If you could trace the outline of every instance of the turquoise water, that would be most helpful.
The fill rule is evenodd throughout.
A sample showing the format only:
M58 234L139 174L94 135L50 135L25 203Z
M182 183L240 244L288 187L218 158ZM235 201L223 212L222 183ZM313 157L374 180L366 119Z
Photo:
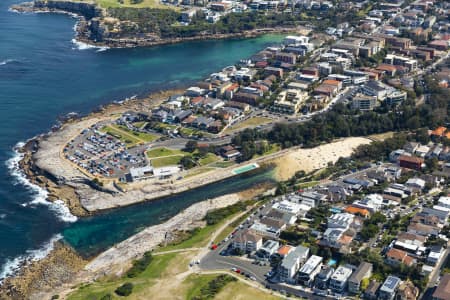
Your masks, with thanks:
M197 202L239 191L252 186L258 183L268 182L272 181L272 171L269 169L265 169L248 176L243 175L226 180L222 182L216 183L177 195L158 200L114 210L106 213L87 218L84 218L73 224L63 231L64 239L80 253L85 256L91 256L111 246L148 226L158 224L170 218L180 211Z
M17 142L26 140L51 128L57 117L72 111L86 113L99 105L134 95L144 95L150 92L189 84L241 59L274 42L281 40L280 36L269 36L248 40L208 41L139 49L117 49L100 52L95 49L81 50L71 42L75 20L64 15L46 14L18 14L8 11L9 6L22 0L0 0L0 162L0 257L0 279L27 257L39 257L46 253L43 248L51 238L58 238L57 234L63 233L68 242L84 253L93 253L125 238L148 224L154 224L166 219L188 205L215 195L215 191L227 192L231 183L227 183L163 201L112 211L92 218L80 220L74 223L68 223L67 214L62 207L47 204L44 191L28 185L18 174L12 175L15 165L13 148ZM244 188L235 182L233 189Z
M251 165L242 166L244 167L237 168L232 171L235 174L241 174L257 168L258 166L255 164L249 164Z
M330 259L327 264L327 265L331 267L335 265L336 265L337 261L333 259Z

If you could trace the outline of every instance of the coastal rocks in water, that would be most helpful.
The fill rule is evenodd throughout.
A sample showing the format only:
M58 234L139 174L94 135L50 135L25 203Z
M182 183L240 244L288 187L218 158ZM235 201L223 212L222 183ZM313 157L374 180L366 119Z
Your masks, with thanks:
M58 182L52 175L37 167L32 159L32 155L36 150L38 146L38 142L36 138L28 142L21 150L24 154L23 158L19 163L20 168L28 179L34 184L37 184L48 191L48 200L51 201L62 200L69 209L72 214L78 217L86 216L89 214L82 206L78 196L73 188L67 185L62 184L58 184Z
M85 266L87 262L75 253L73 249L61 243L56 243L54 250L45 258L38 261L31 262L25 266L17 276L5 279L4 283L0 287L0 299L44 299L41 293L51 293L55 288L60 286L65 283L70 282L79 271Z
M104 15L104 11L99 7L93 3L81 2L64 1L52 0L34 0L34 6L36 10L63 11L76 14L84 17L89 20L95 17L100 17Z

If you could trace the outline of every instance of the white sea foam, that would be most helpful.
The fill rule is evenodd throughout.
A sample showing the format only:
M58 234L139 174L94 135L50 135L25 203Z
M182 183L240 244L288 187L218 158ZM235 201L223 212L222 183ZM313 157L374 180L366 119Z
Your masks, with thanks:
M15 155L10 159L6 162L7 166L15 180L13 183L22 185L32 192L34 197L32 201L26 203L22 203L22 206L26 207L31 206L43 205L47 206L50 210L54 212L59 219L65 222L75 222L77 219L77 217L71 214L69 210L62 200L58 200L51 202L47 200L48 196L48 192L44 189L39 186L34 184L29 181L19 167L19 163L23 157L23 154L16 150L24 146L24 142L21 142L16 145L15 150Z
M6 214L0 214L0 219L2 219L6 218Z
M42 259L46 257L54 248L54 243L62 239L63 238L61 234L56 234L47 242L38 249L32 250L27 250L25 254L12 259L8 259L5 264L1 267L0 272L0 284L7 277L16 274L25 263L32 261L37 261Z
M9 9L8 7L8 12L20 14L25 14L25 12L22 12L18 10L11 7Z
M105 51L109 49L109 47L102 46L98 46L92 45L79 41L78 42L75 38L71 40L75 47L71 48L74 50L82 50L97 49L97 52L101 52Z
M0 66L6 65L15 61L14 59L5 59L7 60L0 61Z

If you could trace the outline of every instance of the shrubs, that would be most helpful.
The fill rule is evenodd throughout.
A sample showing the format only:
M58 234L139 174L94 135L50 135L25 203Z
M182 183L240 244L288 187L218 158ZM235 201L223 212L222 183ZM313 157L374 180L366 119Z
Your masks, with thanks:
M99 299L102 300L112 300L113 299L111 294L107 294L105 295L101 298Z
M153 259L151 252L145 252L142 258L138 259L133 262L133 266L129 269L126 275L130 278L133 278L137 276L145 270L150 264Z
M131 283L126 283L116 289L115 292L117 295L122 296L129 296L132 292L133 288L133 284Z
M205 217L205 221L207 222L207 225L213 225L218 223L227 217L236 213L240 211L244 211L249 203L245 202L238 202L238 203L222 208L216 209L208 212Z
M201 300L212 299L219 293L221 289L231 282L237 281L237 279L229 275L227 275L223 274L218 276L207 283L208 284L204 286L200 289L199 294L200 295L195 295L190 299L195 300Z

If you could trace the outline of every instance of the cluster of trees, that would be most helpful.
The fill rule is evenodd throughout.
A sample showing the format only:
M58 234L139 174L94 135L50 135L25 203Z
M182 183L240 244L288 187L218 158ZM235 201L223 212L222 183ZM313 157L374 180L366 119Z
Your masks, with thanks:
M145 252L142 258L138 259L133 262L133 266L127 271L126 276L130 278L132 278L136 277L140 274L145 271L152 261L153 259L151 252Z
M360 233L361 236L364 241L367 241L372 238L376 236L376 235L379 231L379 225L385 222L386 221L386 217L382 214L380 212L376 212L376 213L372 215L370 219L365 220L364 225Z
M307 14L274 12L263 12L253 11L228 14L215 23L208 23L205 18L205 15L201 12L192 18L190 24L186 26L177 24L181 19L181 13L170 9L139 8L126 7L110 8L108 11L110 16L117 18L124 21L131 21L139 26L130 28L123 28L125 34L142 33L154 33L164 38L187 37L197 36L204 33L213 34L222 34L239 33L243 31L263 28L286 27L291 27L308 22L320 27L326 28L337 24L336 13L331 10L323 12L308 12ZM346 19L346 13L345 13L338 19ZM316 19L318 13L320 14L321 20ZM131 0L137 3L143 0Z
M124 34L136 34L153 33L162 35L163 32L170 31L173 24L177 22L180 17L180 13L170 9L135 8L123 7L118 8L109 8L108 12L110 16L123 21L130 21L137 24L137 27L123 27L122 30Z
M321 224L326 223L327 219L331 214L330 209L329 211L330 207L328 204L324 204L317 207L313 208L306 213L306 218L308 218L312 220L310 224L310 228L320 229Z
M329 142L336 138L384 133L390 131L415 131L421 128L434 128L448 121L449 110L450 92L437 86L437 82L431 78L425 78L427 89L430 94L426 103L417 106L413 100L408 100L398 106L389 108L383 107L379 110L361 113L341 103L335 105L331 111L313 117L310 121L300 124L277 123L272 130L266 133L256 130L246 130L233 139L234 144L251 149L251 144L261 139L265 139L272 143L277 143L286 148L297 145L302 145L306 147L313 147L324 142ZM388 150L397 147L406 140L391 139L388 144L377 144L360 150L360 156L365 155L373 158L382 152L381 147L385 147L384 157ZM423 139L426 132L422 130L418 132L418 138ZM243 159L251 158L251 155L244 155ZM376 150L373 154L366 150Z
M246 207L251 203L247 201L243 202L242 201L237 203L223 208L219 208L214 210L209 211L206 215L204 219L206 221L207 225L213 225L218 223L228 217L238 212L243 211L247 208Z
M301 245L306 243L311 244L313 244L316 240L316 238L310 234L309 230L302 230L304 231L296 230L285 230L280 233L280 237L279 238L289 244L294 245Z

